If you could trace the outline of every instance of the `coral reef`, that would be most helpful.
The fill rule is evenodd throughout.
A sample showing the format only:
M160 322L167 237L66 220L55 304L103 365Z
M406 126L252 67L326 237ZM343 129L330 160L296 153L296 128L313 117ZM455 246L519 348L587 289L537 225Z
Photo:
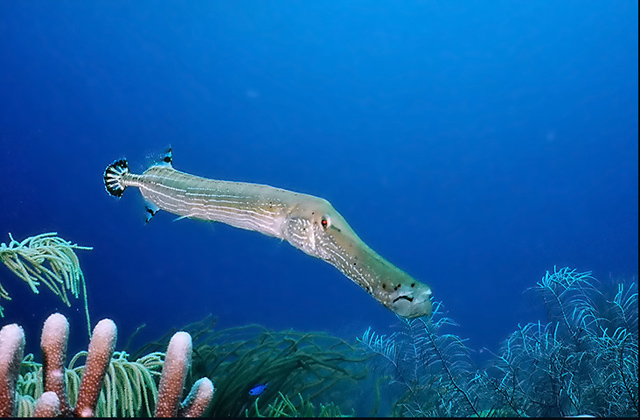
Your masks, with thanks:
M612 297L594 286L595 280L591 275L567 268L558 270L554 267L531 289L540 296L547 311L547 321L522 325L506 339L500 351L484 370L474 367L463 339L454 334L444 333L441 328L455 325L450 319L441 316L438 305L430 322L419 319L409 321L403 320L404 330L389 337L381 336L368 329L360 340L369 350L378 355L384 370L390 373L392 386L399 387L399 396L390 414L408 416L517 416L550 417L586 415L597 416L638 417L638 293L636 283L619 282Z
M154 378L159 377L162 369L164 354L159 351L142 357L134 361L129 361L127 353L116 351L113 355L105 376L104 383L97 402L96 412L98 417L127 417L152 416L154 402L157 397L157 386ZM23 359L22 364L21 374L18 378L18 416L30 416L33 411L36 399L44 393L42 365L33 361L33 355L29 354ZM88 355L86 351L81 351L72 358L65 370L67 392L71 405L74 405L77 399L84 366L75 366L78 362Z
M75 378L76 373L64 368L69 327L66 318L59 314L52 314L45 323L41 341L44 363L39 367L30 355L22 361L24 346L24 334L21 328L15 324L7 325L0 330L0 415L11 416L52 416L56 415L86 417L97 415L118 414L117 407L131 408L134 403L131 398L135 389L139 391L138 408L150 389L155 396L155 383L151 378L151 370L138 363L139 367L132 367L121 353L113 359L117 330L113 321L106 319L99 322L94 329L79 385L75 379L66 384L67 378ZM213 384L206 378L199 380L183 403L179 404L191 356L191 338L188 333L180 332L173 336L164 362L156 406L156 416L199 416L206 408L214 392ZM156 367L162 364L157 353L146 357ZM32 391L33 395L16 393L16 382L22 382L24 391ZM23 375L19 375L21 360L26 369ZM42 378L42 387L34 386L38 378ZM149 402L147 398L146 407L149 414ZM111 409L110 413L105 413L105 407ZM70 366L78 359L76 355ZM101 411L100 404L100 397L103 402ZM34 398L38 398L33 407Z
M520 326L509 335L487 365L481 368L474 364L466 341L451 331L457 324L444 315L442 303L435 303L432 318L400 319L402 329L386 338L368 328L355 347L342 339L318 332L274 331L256 324L215 331L216 319L211 316L143 346L131 356L124 351L115 352L116 327L111 320L101 320L94 330L88 352L80 352L64 367L69 327L65 316L52 314L44 324L41 341L43 364L37 364L31 354L23 356L25 342L23 330L13 323L0 329L0 416L167 416L326 417L344 416L340 407L350 406L355 390L362 390L374 404L371 416L385 410L392 416L489 416L556 417L577 415L631 417L638 415L638 298L637 283L621 281L610 291L587 272L555 267L531 288L546 310L548 319ZM249 393L258 384L269 384L256 393ZM185 387L192 390L180 404ZM207 377L216 381L218 392L214 388ZM86 366L76 366L84 356ZM378 375L368 375L370 365Z
M35 294L39 293L38 286L42 283L48 287L54 294L58 295L67 306L71 305L67 294L68 290L75 298L79 297L80 289L82 289L87 323L87 329L90 335L90 323L85 282L83 273L74 250L92 250L92 247L86 247L71 243L57 236L57 232L51 232L29 237L21 242L15 241L9 232L10 244L0 243L0 260L17 276L27 283ZM9 300L12 299L0 283L0 297ZM3 317L3 309L0 305L0 317Z

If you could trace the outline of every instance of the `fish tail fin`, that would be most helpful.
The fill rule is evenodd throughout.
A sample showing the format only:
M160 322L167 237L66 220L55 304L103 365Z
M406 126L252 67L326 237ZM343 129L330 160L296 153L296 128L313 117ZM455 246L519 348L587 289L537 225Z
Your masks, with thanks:
M126 188L122 181L122 177L130 173L128 163L126 159L121 159L114 162L107 167L104 173L104 181L105 187L108 193L113 196L118 197L122 196Z

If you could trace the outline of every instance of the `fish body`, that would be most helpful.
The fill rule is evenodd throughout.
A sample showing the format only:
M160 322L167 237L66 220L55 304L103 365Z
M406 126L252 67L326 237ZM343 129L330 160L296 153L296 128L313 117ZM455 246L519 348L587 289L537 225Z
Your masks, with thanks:
M238 228L252 230L287 241L293 246L314 257L319 258L335 266L347 277L363 288L378 301L402 317L413 318L431 314L431 288L418 281L380 256L363 242L327 200L310 195L259 184L209 179L174 170L170 150L162 161L150 167L142 174L130 173L126 159L119 160L107 167L104 176L105 187L110 194L120 198L127 187L138 187L147 202L147 222L160 208L184 218L222 222Z
M267 387L268 383L264 383L266 384L259 384L255 386L249 391L249 395L255 396L259 396L260 395L264 392Z

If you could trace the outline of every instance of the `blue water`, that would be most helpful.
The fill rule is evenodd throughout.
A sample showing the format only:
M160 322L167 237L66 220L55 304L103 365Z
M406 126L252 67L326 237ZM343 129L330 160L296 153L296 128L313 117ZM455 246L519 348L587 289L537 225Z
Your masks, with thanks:
M495 349L517 325L544 317L544 311L526 290L556 265L592 271L600 281L638 276L638 6L636 1L580 1L314 2L0 2L0 243L50 231L94 250L77 252L86 277L92 321L110 316L118 324L121 344L143 322L148 340L213 312L221 327L257 323L276 329L321 330L352 339L371 325L379 332L392 332L399 322L394 315L328 264L305 255L284 242L252 232L191 220L173 222L174 216L160 211L147 226L140 192L130 188L119 201L107 195L102 184L103 169L116 158L127 157L134 172L142 172L171 144L175 169L217 179L261 183L328 198L363 240L388 260L430 286L472 349ZM0 302L6 311L2 323L17 322L24 326L31 351L35 351L42 322L54 310L69 315L78 349L87 344L81 300L67 308L45 288L37 295L1 266L0 281L14 300Z

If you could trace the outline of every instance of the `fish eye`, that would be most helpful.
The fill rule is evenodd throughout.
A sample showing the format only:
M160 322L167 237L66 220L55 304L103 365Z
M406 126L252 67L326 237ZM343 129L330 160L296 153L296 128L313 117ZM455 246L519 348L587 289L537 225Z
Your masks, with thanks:
M325 216L322 217L321 222L322 227L326 230L330 225L331 227L331 222L329 217L325 215Z

